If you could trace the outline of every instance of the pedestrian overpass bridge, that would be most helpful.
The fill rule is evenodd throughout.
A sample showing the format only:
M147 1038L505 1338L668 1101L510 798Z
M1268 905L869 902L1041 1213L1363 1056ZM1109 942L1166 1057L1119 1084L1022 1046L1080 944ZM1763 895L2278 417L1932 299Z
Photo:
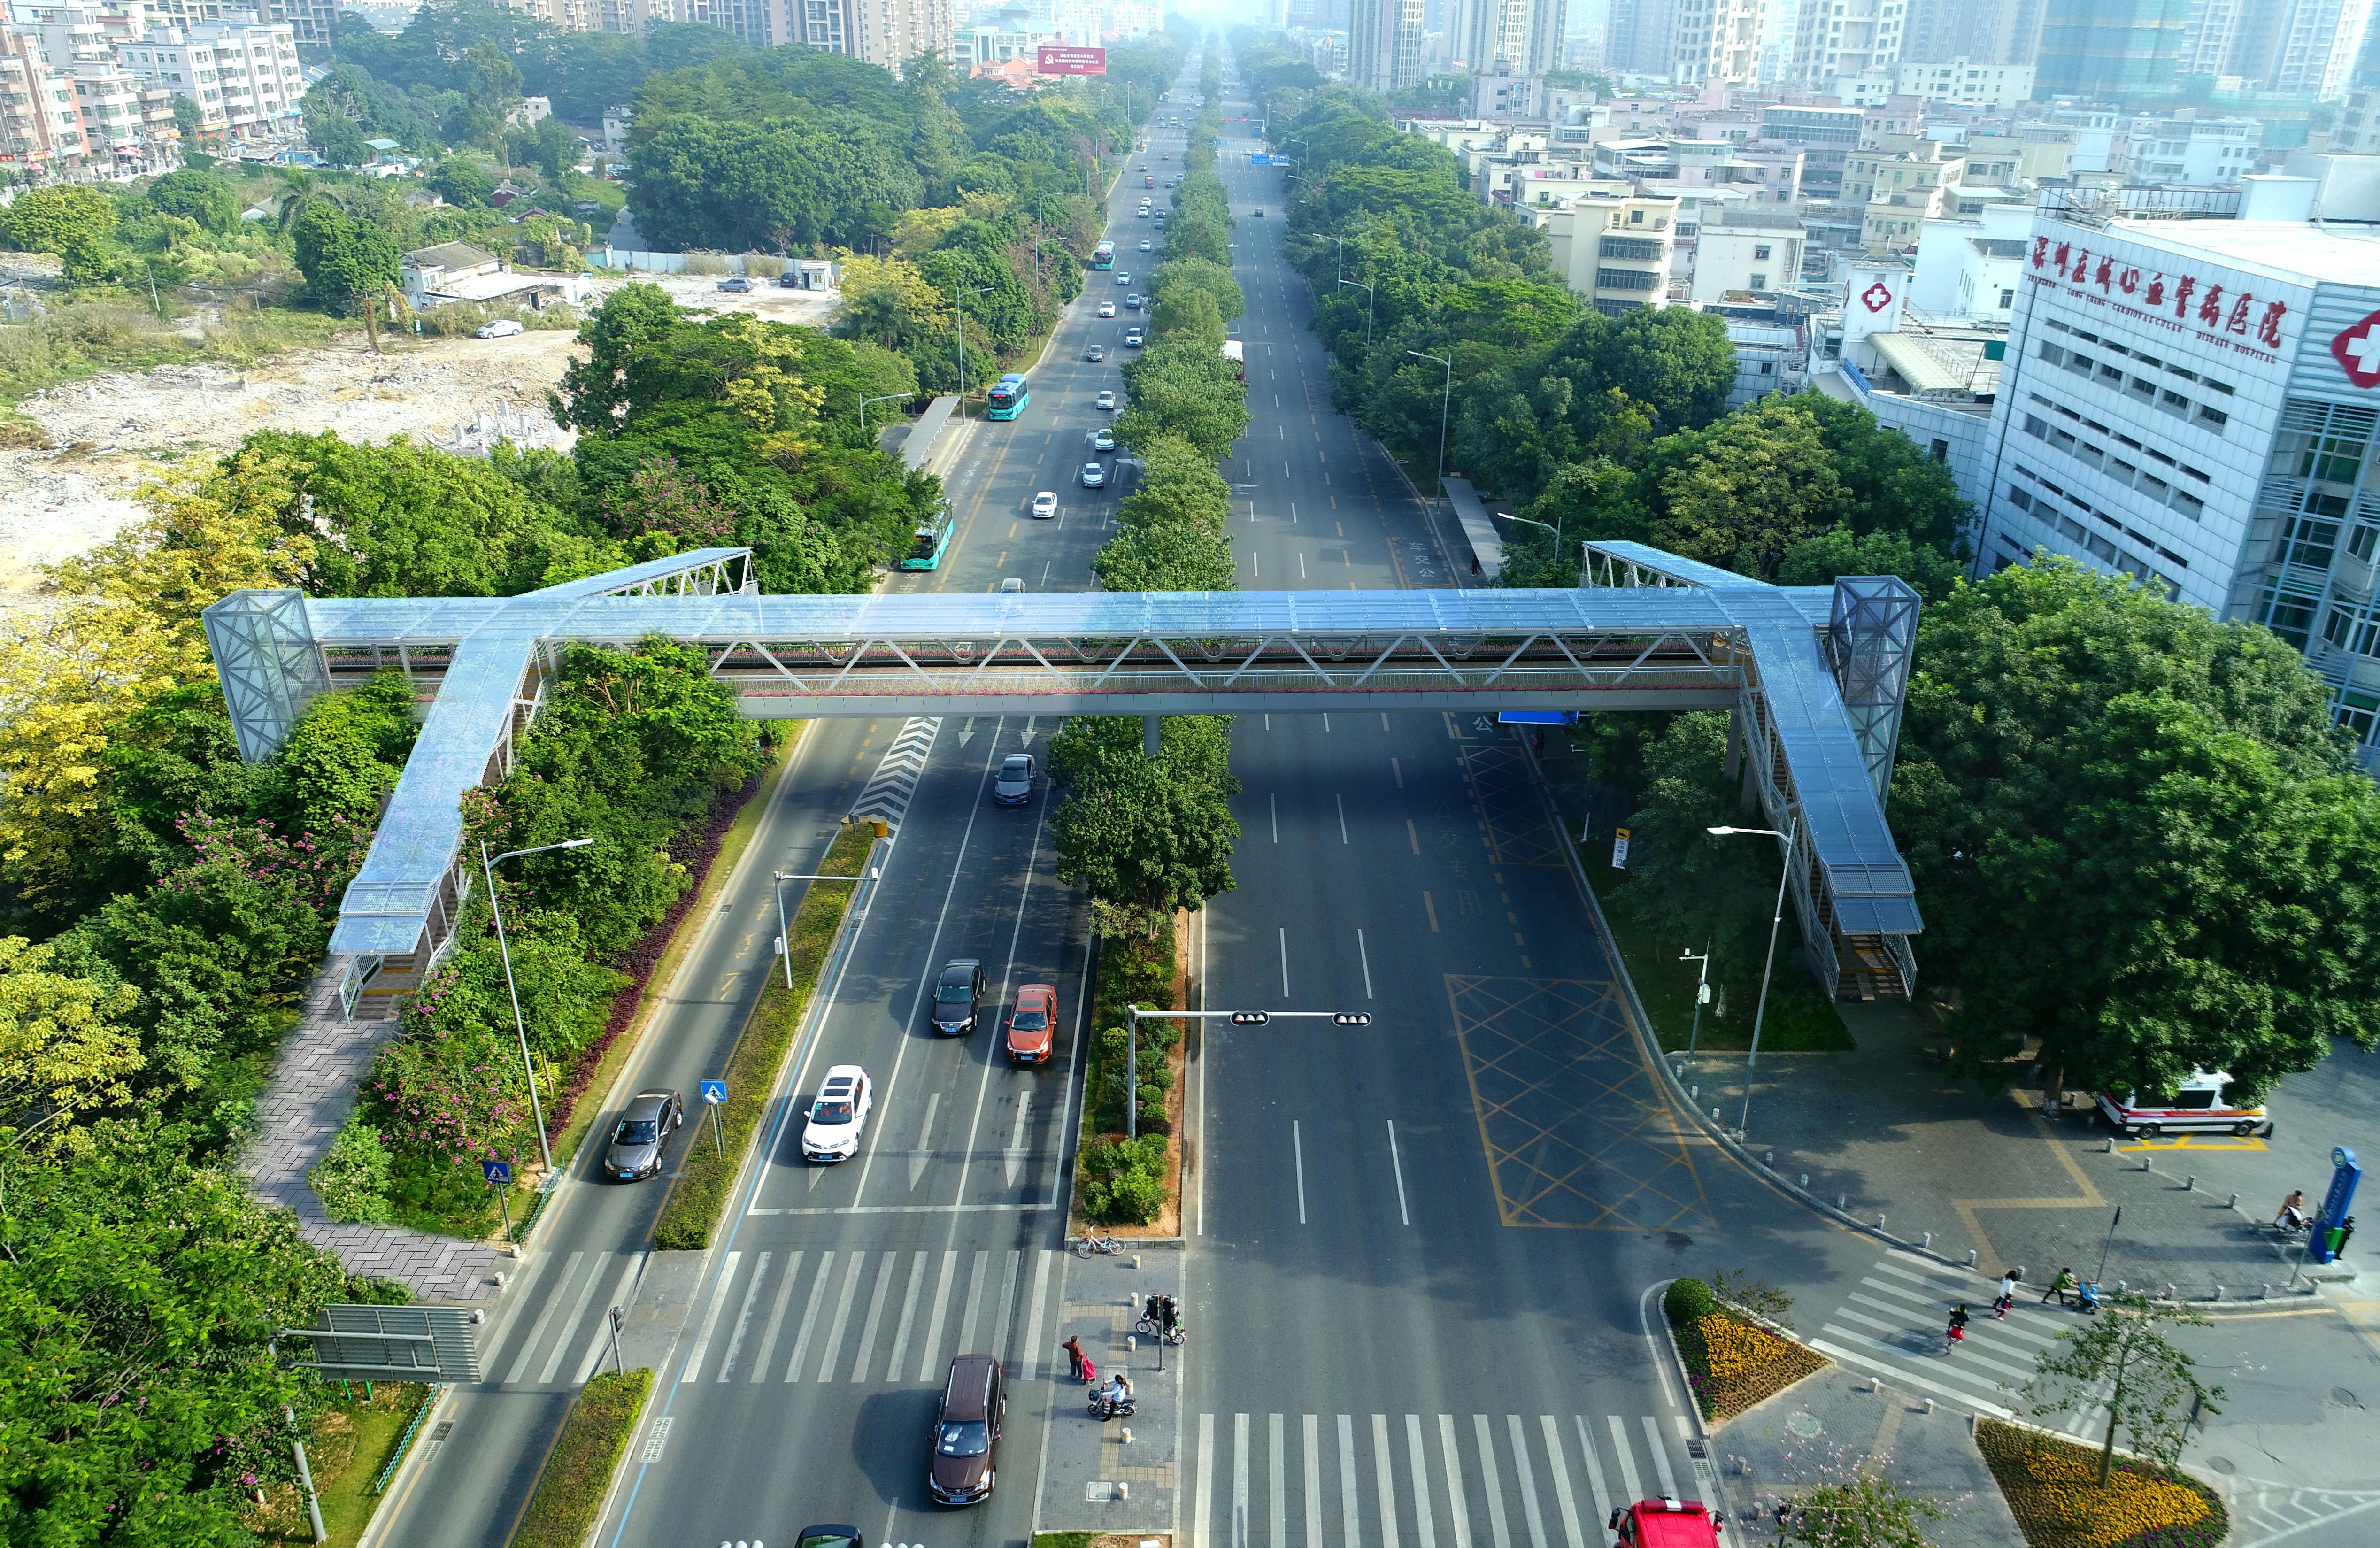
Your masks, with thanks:
M429 702L420 736L341 908L330 947L358 963L424 969L444 951L475 870L463 854L462 795L504 776L570 644L627 646L656 634L704 650L748 718L1220 713L1268 712L1726 709L1730 714L1730 765L1776 829L1792 831L1791 889L1813 970L1839 994L1909 996L1916 973L1908 938L1923 929L1907 871L1882 815L1913 647L1918 598L1897 578L1846 578L1827 588L1778 588L1634 543L1587 544L1589 586L1566 590L771 596L760 594L748 549L706 549L510 598L310 598L296 591L241 591L207 608L203 619L243 757L257 762L276 753L311 697L395 666Z

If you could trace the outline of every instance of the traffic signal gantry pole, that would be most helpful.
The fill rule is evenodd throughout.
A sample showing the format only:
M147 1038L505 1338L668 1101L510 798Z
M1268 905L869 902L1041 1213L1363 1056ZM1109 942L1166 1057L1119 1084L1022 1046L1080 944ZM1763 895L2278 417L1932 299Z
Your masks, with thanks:
M1330 1018L1338 1026L1368 1027L1371 1016L1360 1012L1299 1011L1147 1010L1128 1006L1127 1139L1137 1138L1137 1026L1141 1019L1227 1020L1235 1026L1261 1026L1275 1018Z

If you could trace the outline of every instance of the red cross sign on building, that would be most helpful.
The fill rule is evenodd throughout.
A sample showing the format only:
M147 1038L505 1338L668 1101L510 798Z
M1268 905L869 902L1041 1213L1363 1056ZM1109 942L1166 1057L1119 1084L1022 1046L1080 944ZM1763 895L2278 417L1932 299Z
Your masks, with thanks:
M2380 311L2376 311L2335 335L2330 344L2330 351L2353 384L2361 388L2380 387Z
M1880 312L1892 303L1894 293L1880 280L1872 284L1861 296L1861 299L1871 312Z

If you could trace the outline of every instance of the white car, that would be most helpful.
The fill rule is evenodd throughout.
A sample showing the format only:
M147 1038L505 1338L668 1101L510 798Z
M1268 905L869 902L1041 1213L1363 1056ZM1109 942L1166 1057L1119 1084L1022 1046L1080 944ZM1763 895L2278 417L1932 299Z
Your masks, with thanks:
M1112 430L1103 426L1094 433L1092 441L1093 450L1099 453L1112 453L1116 448L1116 440Z
M872 1080L862 1066L832 1066L824 1077L803 1131L802 1147L805 1158L816 1162L840 1162L855 1155L872 1106Z
M1095 405L1099 410L1113 411L1117 408L1117 395L1112 391L1102 391L1097 395Z
M1115 283L1118 287L1129 286L1132 283L1132 275L1127 272L1119 271L1116 275Z
M1087 488L1097 488L1104 485L1106 475L1104 468L1097 460L1084 464L1080 475L1081 485Z
M526 332L525 325L517 320L506 318L492 321L476 331L474 338L484 340L519 335Z
M1138 250L1142 252L1149 252L1153 250L1151 241L1145 240L1139 243Z
M1026 591L1026 584L1021 578L1011 577L1003 579L998 585L998 594L1023 594Z
M1053 491L1042 491L1036 494L1031 503L1030 513L1033 518L1038 519L1053 518L1056 514L1058 497Z
M1109 319L1117 316L1115 302L1111 300L1102 300L1097 308L1097 316L1103 319Z

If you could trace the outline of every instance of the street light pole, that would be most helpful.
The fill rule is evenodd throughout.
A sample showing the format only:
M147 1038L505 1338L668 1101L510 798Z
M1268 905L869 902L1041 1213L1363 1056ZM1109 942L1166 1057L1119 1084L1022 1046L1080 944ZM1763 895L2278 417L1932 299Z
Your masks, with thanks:
M966 396L963 301L965 297L986 293L994 286L988 286L969 290L961 290L954 286L953 302L954 321L962 418L966 418Z
M595 841L587 837L510 851L491 859L485 842L481 842L483 871L517 1032L544 1167L540 1191L550 1189L558 1181L542 1117L541 1105L505 936L501 917L501 908L493 875L493 865L507 859L541 852L587 847Z
M903 400L915 395L907 394L881 395L874 396L863 396L860 401L859 411L860 429L865 439L866 432L866 410L868 405L875 402Z
M783 960L785 987L790 990L793 986L790 966L790 932L782 895L782 884L788 880L856 882L863 879L859 874L841 875L822 873L788 873L772 872L772 891L779 924L779 955ZM873 881L880 878L880 868L870 866L866 879Z
M1367 292L1366 351L1370 347L1372 339L1374 307L1376 294L1373 285L1342 279L1338 284L1342 287L1362 287Z
M1706 952L1698 957L1689 951L1682 953L1681 960L1696 960L1701 966L1698 980L1694 1016L1687 1055L1690 1060L1694 1055L1698 1040L1699 1022L1703 1005L1707 997L1707 971L1710 956L1709 948L1706 944Z
M1561 542L1561 530L1559 522L1551 526L1533 518L1522 518L1508 512L1497 513L1509 522L1515 521L1536 526L1554 533L1556 540L1554 555L1558 562ZM1584 584L1584 575L1582 574L1582 587Z
M1781 923L1782 907L1791 872L1798 825L1798 815L1789 820L1789 829L1780 834L1775 830L1714 826L1706 830L1715 835L1751 835L1779 837L1784 841L1784 854L1759 998L1755 1012L1755 1024L1746 1064L1746 1087L1738 1133L1748 1133L1748 1118L1754 1072L1765 1015L1766 1000L1773 970L1774 951Z
M1441 420L1441 433L1439 451L1438 476L1440 497L1444 496L1444 461L1449 411L1451 408L1451 360L1409 349L1407 355L1441 364L1445 371L1445 382L1442 396Z

